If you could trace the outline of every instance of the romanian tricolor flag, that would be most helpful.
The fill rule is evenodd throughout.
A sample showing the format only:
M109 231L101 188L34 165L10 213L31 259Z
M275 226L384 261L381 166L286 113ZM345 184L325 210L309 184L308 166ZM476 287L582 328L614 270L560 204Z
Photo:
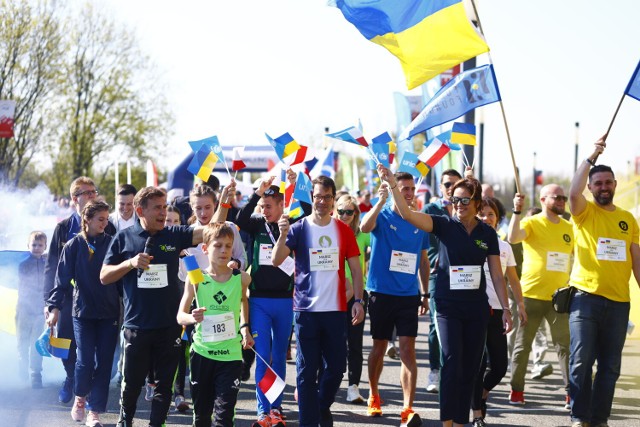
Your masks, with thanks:
M208 146L202 145L194 155L192 160L187 169L189 171L205 182L209 179L219 158Z
M405 75L408 88L412 89L444 71L482 53L489 51L489 47L476 31L467 18L462 0L342 0L335 0L336 6L340 9L347 20L352 23L365 38L384 47L400 60Z
M368 147L368 143L364 137L361 130L354 126L353 126L337 132L328 134L325 135L328 137L363 146Z
M451 143L470 145L476 146L476 128L474 124L468 123L454 123L451 133Z
M244 147L233 147L232 152L232 170L234 171L238 171L243 169L246 168L246 165L241 158L242 155L244 150Z
M49 344L47 348L48 352L54 357L64 359L68 358L71 341L70 339L63 338L59 338L52 335L49 338Z
M192 284L196 284L204 282L204 276L199 266L196 256L190 255L183 258L184 265L187 272L187 277L188 275L189 280Z
M431 143L418 157L418 159L427 165L432 168L450 151L449 147L438 139L434 138Z

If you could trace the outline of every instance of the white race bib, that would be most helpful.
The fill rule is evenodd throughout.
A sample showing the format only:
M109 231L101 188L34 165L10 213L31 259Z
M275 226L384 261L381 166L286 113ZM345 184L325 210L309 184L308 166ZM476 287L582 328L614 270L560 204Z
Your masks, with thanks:
M235 323L234 314L231 312L214 315L205 315L201 325L201 334L203 342L219 342L234 338L237 334Z
M335 247L330 248L309 248L310 270L313 271L337 271L339 268L339 248Z
M260 244L259 249L259 265L272 265L272 264L271 260L272 256L273 245L269 244Z
M283 262L279 265L279 267L283 272L289 276L293 275L293 274L295 270L295 263L294 259L288 256L287 256Z
M389 270L391 271L405 273L413 275L416 273L417 254L413 253L396 251L392 249Z
M481 266L449 266L450 280L450 290L476 290L480 288L481 280Z
M548 251L547 254L547 260L546 267L547 271L553 271L567 273L569 268L569 254L565 253Z
M598 239L597 252L597 259L605 261L615 261L622 262L626 261L627 254L625 241L616 239L599 237Z
M137 283L138 288L154 289L167 287L168 285L167 264L150 264L148 269L144 270L143 274L138 278Z

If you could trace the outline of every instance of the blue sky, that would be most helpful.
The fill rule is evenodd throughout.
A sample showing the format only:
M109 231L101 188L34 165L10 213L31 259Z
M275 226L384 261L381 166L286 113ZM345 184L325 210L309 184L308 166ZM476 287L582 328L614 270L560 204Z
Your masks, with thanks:
M326 0L286 0L229 2L198 0L180 3L157 0L104 0L105 7L134 28L143 48L162 69L168 97L175 111L176 129L167 158L159 163L169 166L178 162L189 150L186 141L217 134L224 144L262 143L265 130L271 134L287 131L303 143L320 142L325 125L335 131L354 124L360 118L368 136L395 130L394 91L417 95L419 91L407 92L399 62L384 49L365 40ZM580 123L580 159L590 153L592 142L605 132L624 89L640 57L639 1L623 0L608 2L586 0L540 1L485 0L479 2L479 11L504 103L517 162L524 176L532 169L533 151L537 152L537 168L568 177L572 175L576 120ZM609 147L600 160L625 173L628 161L640 154L640 102L626 98L608 140ZM485 176L498 178L512 176L504 127L497 103L476 111L485 120ZM488 62L485 54L478 63Z

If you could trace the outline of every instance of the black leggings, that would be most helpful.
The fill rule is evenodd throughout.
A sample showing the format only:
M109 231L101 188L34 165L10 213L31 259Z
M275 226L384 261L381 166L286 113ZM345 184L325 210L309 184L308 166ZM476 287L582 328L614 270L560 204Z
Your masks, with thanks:
M507 341L502 322L503 310L492 309L488 324L485 350L482 361L482 364L474 385L471 408L475 410L480 410L481 408L483 389L490 391L500 383L507 371L508 360Z
M348 385L359 385L361 377L363 362L363 337L365 320L354 326L351 322L352 320L351 311L356 298L352 298L348 303L347 314L347 350L348 372ZM365 311L365 319L366 317L367 296L365 291L363 298L365 301L365 305L363 308Z

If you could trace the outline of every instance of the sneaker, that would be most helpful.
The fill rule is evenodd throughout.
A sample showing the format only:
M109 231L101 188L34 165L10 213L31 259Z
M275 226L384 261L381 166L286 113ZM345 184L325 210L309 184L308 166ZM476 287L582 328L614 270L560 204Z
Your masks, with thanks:
M100 422L99 415L98 413L93 411L89 411L87 415L87 420L86 418L85 426L90 427L103 427L102 423Z
M370 395L368 401L367 415L371 417L381 417L382 415L381 404L380 396L378 395Z
M66 404L70 402L73 397L72 387L73 383L73 379L67 377L63 383L58 395L59 402Z
M524 393L523 391L516 391L512 390L510 393L509 402L512 405L523 405L525 404Z
M541 379L546 376L551 375L553 372L553 368L551 364L547 363L543 364L541 364L535 365L531 372L531 379L536 380Z
M147 383L146 388L145 396L145 400L150 402L153 400L155 391L155 384L151 384Z
M42 381L42 377L40 373L34 373L32 374L31 375L31 385L32 389L42 389L43 387Z
M85 405L86 401L85 398L76 396L73 405L71 409L71 417L74 421L81 422L85 417Z
M571 408L571 399L569 395L566 395L564 408L568 410L572 409Z
M181 412L185 412L189 409L189 405L186 401L184 397L182 395L178 395L175 399L175 406L177 411Z
M487 425L483 418L481 417L476 417L478 418L474 418L472 423L472 427L486 427Z
M385 354L392 359L396 360L400 359L398 350L397 349L393 344L394 343L389 343Z
M252 427L271 427L271 418L269 414L263 413L258 417L257 421L252 424Z
M402 410L400 417L401 417L401 422L400 427L418 427L422 425L422 421L419 415L412 410L412 408L406 408Z
M271 426L274 427L286 427L286 424L284 420L284 417L279 409L275 408L274 408L270 410Z
M348 387L347 392L347 402L352 403L357 403L359 404L364 402L364 398L360 395L359 390L357 385L353 384Z
M332 414L329 408L325 408L327 409L321 409L320 412L320 421L319 426L322 427L333 427L333 419Z
M428 383L426 389L427 392L432 393L438 393L438 389L440 377L439 370L431 370L428 377Z

